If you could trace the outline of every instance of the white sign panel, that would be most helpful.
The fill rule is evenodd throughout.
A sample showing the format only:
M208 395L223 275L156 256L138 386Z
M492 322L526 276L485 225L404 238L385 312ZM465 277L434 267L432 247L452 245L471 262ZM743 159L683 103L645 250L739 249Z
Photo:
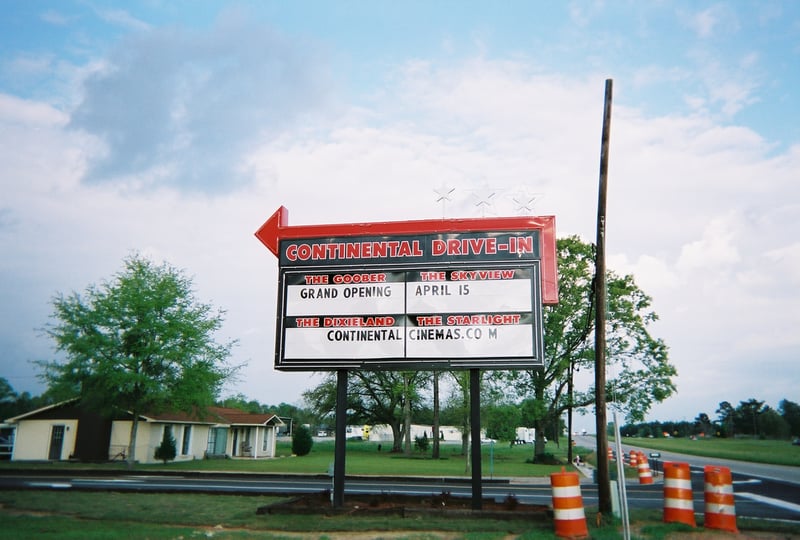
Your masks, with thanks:
M378 369L397 369L399 364L430 368L491 367L501 360L505 366L528 367L541 362L541 320L540 279L538 261L533 261L521 266L496 265L416 269L397 269L367 272L294 270L282 272L282 334L279 345L279 368L292 369L297 365L319 369L342 366Z

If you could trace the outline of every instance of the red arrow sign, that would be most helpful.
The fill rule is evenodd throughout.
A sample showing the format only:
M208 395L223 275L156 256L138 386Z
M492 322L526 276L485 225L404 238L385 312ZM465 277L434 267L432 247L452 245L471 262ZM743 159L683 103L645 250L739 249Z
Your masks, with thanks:
M279 256L280 241L286 239L303 239L360 236L384 236L463 232L488 232L537 230L541 231L542 249L542 299L544 304L554 304L558 302L555 220L555 216L532 216L483 218L416 220L412 221L288 226L288 210L282 205L254 234L274 255Z

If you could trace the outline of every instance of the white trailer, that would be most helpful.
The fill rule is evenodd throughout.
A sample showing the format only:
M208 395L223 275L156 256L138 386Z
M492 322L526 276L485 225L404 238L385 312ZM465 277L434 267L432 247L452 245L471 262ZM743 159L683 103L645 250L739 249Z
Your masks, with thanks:
M518 427L516 430L516 438L513 444L533 444L535 441L535 428Z

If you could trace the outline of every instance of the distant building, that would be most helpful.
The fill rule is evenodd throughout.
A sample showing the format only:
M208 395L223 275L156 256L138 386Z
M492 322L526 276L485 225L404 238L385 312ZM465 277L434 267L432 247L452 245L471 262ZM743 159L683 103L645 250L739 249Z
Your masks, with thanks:
M383 442L393 440L393 434L390 426L386 424L369 426L369 438L364 440ZM462 432L459 427L451 426L439 426L439 438L441 442L452 443L462 443ZM427 425L411 424L411 439L412 441L417 437L427 436L430 440L434 437L431 425ZM485 433L482 429L482 438L485 438Z

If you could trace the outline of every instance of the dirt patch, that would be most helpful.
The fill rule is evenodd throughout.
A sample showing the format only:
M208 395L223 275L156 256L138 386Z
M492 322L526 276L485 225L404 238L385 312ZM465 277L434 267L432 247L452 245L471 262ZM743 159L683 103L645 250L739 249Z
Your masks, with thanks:
M552 511L546 505L531 505L521 504L512 495L499 502L492 499L482 499L480 509L472 509L472 499L451 496L449 492L431 496L418 496L394 494L362 495L347 495L340 507L334 508L331 502L329 491L317 494L305 495L282 502L261 507L257 509L257 514L334 515L393 516L406 517L433 516L455 516L494 519L520 519L546 521L552 518Z

